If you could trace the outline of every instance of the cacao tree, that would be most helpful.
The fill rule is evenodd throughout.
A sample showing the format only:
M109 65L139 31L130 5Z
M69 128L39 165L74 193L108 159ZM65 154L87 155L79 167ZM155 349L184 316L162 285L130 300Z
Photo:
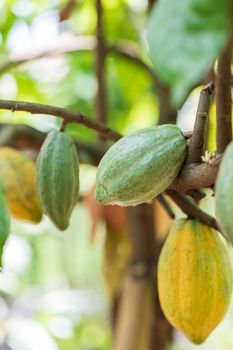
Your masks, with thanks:
M39 127L8 125L3 120L0 132L0 176L1 182L0 221L1 255L10 230L9 215L18 219L38 223L42 218L42 212L62 231L67 229L73 208L80 199L79 188L79 165L86 162L97 167L95 187L84 201L92 214L94 233L98 219L105 221L107 233L104 255L106 280L110 288L113 350L168 349L172 336L172 326L185 334L195 344L203 343L223 319L229 307L232 290L232 268L229 253L233 239L231 219L232 213L232 103L231 99L232 23L232 0L201 1L197 0L177 1L165 0L137 2L142 8L137 25L126 22L136 4L122 0L117 6L101 0L82 2L69 0L58 5L60 26L70 23L71 44L60 48L50 48L32 55L14 58L6 56L0 70L2 75L10 71L21 74L21 69L26 71L26 92L21 95L30 97L14 100L0 99L0 110L9 111L13 121L17 111L29 113L28 121L33 119L33 115L43 115L43 118L55 117L53 127L49 127L48 134L40 132ZM59 56L69 55L69 66L77 64L80 55L85 55L82 64L89 84L82 86L82 79L71 82L65 96L65 78L56 98L40 97L31 103L30 92L31 78L26 65L55 54ZM198 89L199 95L193 130L182 130L178 119L191 94ZM87 18L95 18L94 25L77 35L74 24L76 16L82 24L83 7L87 6ZM211 195L216 211L216 218L201 208L201 199ZM150 107L148 122L135 101L144 93L144 103ZM9 30L6 18L1 47L7 52ZM131 99L134 100L136 117L127 115ZM35 152L32 157L24 155L20 151L25 148ZM135 118L133 131L123 126ZM180 209L185 216L182 220L173 212ZM121 80L127 69L131 70L127 80ZM78 97L72 94L76 88ZM124 94L128 93L127 103ZM143 18L143 25L138 23Z

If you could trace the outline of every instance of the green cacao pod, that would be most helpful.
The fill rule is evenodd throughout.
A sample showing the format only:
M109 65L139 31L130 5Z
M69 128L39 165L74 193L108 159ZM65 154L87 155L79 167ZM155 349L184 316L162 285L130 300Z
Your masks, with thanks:
M60 230L65 230L69 224L69 219L74 206L77 201L79 189L79 164L77 150L71 137L63 132L52 130L48 135L42 146L36 165L36 185L39 198L44 212Z
M220 167L216 182L216 216L220 225L222 229L233 243L233 221L232 223L233 215L233 143L231 142L228 146L224 154Z
M221 237L219 233L208 226L196 220L189 220L181 219L176 221L169 234L160 254L158 265L158 289L160 304L165 315L172 325L185 334L194 343L199 344L203 342L220 322L223 318L228 308L232 292L232 268L225 240Z
M95 193L96 201L102 204L113 204L125 206L140 204L156 196L167 188L177 176L186 156L186 141L181 133L181 130L176 125L161 125L163 126L152 127L139 130L128 136L124 137L114 144L105 154L100 163L97 171Z
M2 182L0 182L0 267L2 267L2 258L4 247L10 232L10 216L8 210L7 202Z

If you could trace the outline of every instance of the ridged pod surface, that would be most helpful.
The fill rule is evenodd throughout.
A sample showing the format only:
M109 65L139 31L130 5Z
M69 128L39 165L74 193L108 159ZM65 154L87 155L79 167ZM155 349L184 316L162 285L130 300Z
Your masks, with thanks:
M182 332L194 343L199 344L203 342L224 317L229 305L232 292L232 269L226 243L218 232L203 224L195 220L189 220L181 219L176 221L170 232L161 252L158 265L158 290L160 303L166 317L172 325Z
M77 202L79 190L79 163L77 151L74 143L71 137L63 132L52 130L45 139L38 157L36 167L36 182L37 190L42 206L44 212L60 230L65 230L69 224L69 219L74 206Z
M0 267L2 267L2 257L5 244L10 233L10 218L6 199L2 182L0 182Z
M216 206L216 216L220 225L222 229L233 243L233 182L233 143L231 142L228 146L224 154L220 167L216 182L215 192Z
M125 206L141 204L154 197L165 190L176 177L185 159L187 150L186 147L186 142L179 128L174 125L161 125L163 126L152 127L139 130L128 136L124 137L114 144L105 154L100 163L97 171L95 193L96 201L102 204L115 204Z
M37 223L42 219L42 210L37 196L35 182L35 169L36 171L35 163L28 157L24 154L16 150L9 147L2 147L0 150L0 179L2 180L10 214L17 219Z

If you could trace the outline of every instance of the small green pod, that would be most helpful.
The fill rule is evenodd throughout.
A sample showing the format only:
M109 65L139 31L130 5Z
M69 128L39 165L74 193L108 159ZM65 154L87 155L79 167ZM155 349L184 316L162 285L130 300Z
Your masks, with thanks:
M52 130L45 139L36 163L36 187L43 211L60 230L64 230L68 227L70 218L73 208L77 201L79 190L79 163L78 154L72 138L63 132Z

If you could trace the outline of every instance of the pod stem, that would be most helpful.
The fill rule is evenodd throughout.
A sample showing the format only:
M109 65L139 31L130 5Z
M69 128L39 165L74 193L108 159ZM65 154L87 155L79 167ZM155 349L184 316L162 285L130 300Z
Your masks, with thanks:
M199 220L205 224L219 231L226 240L229 241L229 239L221 230L215 218L211 216L198 207L195 203L191 198L180 193L176 191L171 190L167 190L166 192L170 197L182 211L186 214L187 214L188 218L198 219Z
M175 215L170 205L164 195L161 194L159 195L155 198L163 207L167 213L168 215L171 219L175 219Z
M68 123L64 118L63 120L60 127L60 132L64 132L65 130L65 128Z

